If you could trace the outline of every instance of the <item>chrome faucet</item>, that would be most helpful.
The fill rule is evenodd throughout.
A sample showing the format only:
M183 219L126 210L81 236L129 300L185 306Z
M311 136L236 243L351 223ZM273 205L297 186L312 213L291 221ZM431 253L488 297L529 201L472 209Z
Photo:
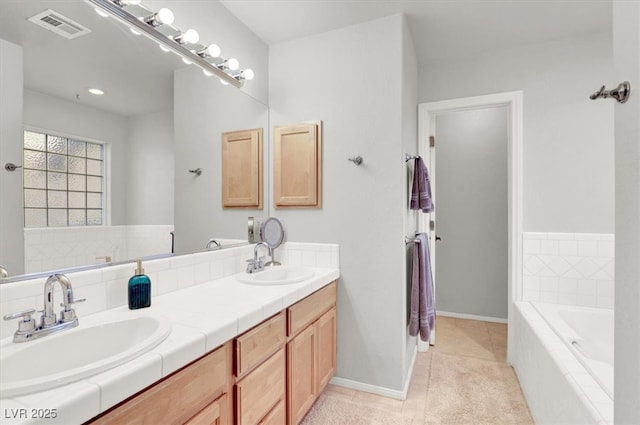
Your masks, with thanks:
M268 250L267 245L263 242L257 242L254 248L254 254L253 259L247 260L246 273L253 273L258 272L264 270L264 265L263 261L264 257L258 257L258 251L261 246Z
M0 278L7 278L9 275L7 269L2 265L0 265Z
M210 239L207 244L206 247L207 250L211 250L218 249L222 246L221 245L218 241L214 239Z
M36 311L32 309L10 314L4 316L4 320L10 320L18 318L23 318L19 323L18 329L14 335L14 342L26 342L67 329L78 326L78 319L76 315L75 310L70 307L74 304L85 301L86 299L74 299L72 286L70 281L64 274L54 274L49 277L46 282L44 288L44 307L40 322L40 326L36 327L35 320L30 317ZM59 283L62 289L63 295L62 309L59 320L53 310L53 303L55 283Z

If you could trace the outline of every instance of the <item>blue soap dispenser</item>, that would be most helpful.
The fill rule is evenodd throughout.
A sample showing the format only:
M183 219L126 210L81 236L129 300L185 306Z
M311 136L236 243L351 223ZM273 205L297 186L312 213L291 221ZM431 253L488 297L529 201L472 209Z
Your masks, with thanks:
M129 309L136 309L148 307L151 305L151 282L148 276L144 274L144 270L142 267L142 259L138 258L137 260L137 267L135 271L135 275L130 278L128 284L128 293Z

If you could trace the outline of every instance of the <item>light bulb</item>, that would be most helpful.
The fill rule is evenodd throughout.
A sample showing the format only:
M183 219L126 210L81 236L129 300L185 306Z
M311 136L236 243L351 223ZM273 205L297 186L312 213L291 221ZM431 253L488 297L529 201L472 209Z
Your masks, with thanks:
M182 39L184 43L194 44L198 42L199 40L199 35L197 31L193 29L189 29L183 33L181 39Z
M166 52L170 52L171 50L164 46L160 44L159 43L159 47L162 51Z
M161 8L156 14L156 19L162 24L167 25L171 25L174 21L174 15L172 11L170 9L166 8Z
M236 70L239 69L239 64L238 60L234 58L231 58L227 60L227 65L228 69L232 70Z
M219 46L215 44L210 44L206 49L206 54L210 56L211 57L219 57L221 53L221 50Z
M245 80L251 80L254 78L255 74L253 70L251 69L245 69L242 74L244 76Z
M220 79L221 84L225 86L228 86L229 84L228 82L222 79Z
M109 14L102 10L96 7L95 10L97 14L101 16L106 18L109 17Z
M202 69L203 74L208 77L211 77L213 74L207 70L206 69Z
M92 94L97 95L104 95L104 91L100 89L96 88L91 88L87 90Z

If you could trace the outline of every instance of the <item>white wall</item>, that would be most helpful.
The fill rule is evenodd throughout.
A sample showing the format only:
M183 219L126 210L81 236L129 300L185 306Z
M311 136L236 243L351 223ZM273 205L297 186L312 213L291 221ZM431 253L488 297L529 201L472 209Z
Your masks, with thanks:
M10 173L3 168L8 161L21 166L23 156L22 147L23 61L23 53L21 47L0 39L0 159L2 163L0 170L0 265L4 266L10 275L23 274L23 252L24 244L22 234L23 223L22 194L22 173L20 169Z
M417 76L418 72L416 55L413 40L406 21L402 28L402 137L403 153L417 154L418 150L417 135L417 124L418 120L417 109ZM423 213L407 209L404 218L404 235L411 236L415 234L417 227L416 215ZM412 182L412 167L406 166L403 175L403 205L408 206L410 198L409 193ZM407 340L405 356L405 364L404 377L412 365L411 361L415 351L416 338L409 336L407 331L406 336ZM408 268L403 278L406 283L406 303L410 306L411 282L412 270ZM407 266L412 264L413 247L407 244L406 249ZM410 307L407 307L407 324L410 311Z
M247 239L247 216L267 217L269 201L265 198L263 209L222 208L221 149L221 132L258 128L264 128L264 167L268 166L267 148L269 137L269 112L267 106L233 87L221 85L218 79L206 77L197 69L190 67L175 71L174 86L175 178L175 248L178 253L203 249L210 238L223 239ZM202 174L197 176L187 170L201 168ZM265 178L265 195L269 184Z
M37 92L24 90L24 125L48 131L65 136L72 136L109 144L111 166L109 179L110 185L108 191L111 198L111 224L116 225L126 224L127 198L127 187L132 177L127 158L128 121L126 117L114 114ZM22 136L18 142L22 149Z
M436 212L437 233L442 239L437 245L436 267L437 275L436 293L437 309L443 311L507 319L507 244L508 240L507 223L507 181L508 111L506 106L440 114L436 116L436 171L433 181L437 187Z
M404 147L415 149L409 123L417 114L409 110L411 101L404 102L403 87L415 86L411 69L413 61L409 53L403 58L403 45L406 23L400 14L385 18L271 46L269 58L270 70L270 125L274 126L312 120L323 120L323 207L319 209L277 209L271 213L284 220L288 240L339 243L341 253L341 277L338 287L338 377L345 383L352 382L398 391L403 389L407 346L406 325L406 272L403 234L407 226L406 166L403 156ZM346 159L360 154L365 162L358 168ZM407 67L406 72L399 68L403 63ZM383 62L399 66L382 66Z
M576 233L613 233L614 214L613 105L609 102L593 102L587 97L602 85L612 83L612 71L611 34L601 33L498 52L468 62L431 65L420 69L420 102L424 102L518 90L523 90L524 112L524 182L524 231L534 231Z
M127 205L125 223L129 225L174 225L174 152L173 129L173 110L165 110L144 115L129 117L128 122L128 142L126 172L131 176L126 188L127 198ZM116 167L120 171L126 167Z
M616 238L615 337L615 386L614 391L616 424L640 424L640 205L640 94L640 2L613 2L613 13L615 76L613 84L626 80L631 82L632 90L630 100L625 104L615 104L615 136L616 204L615 227Z

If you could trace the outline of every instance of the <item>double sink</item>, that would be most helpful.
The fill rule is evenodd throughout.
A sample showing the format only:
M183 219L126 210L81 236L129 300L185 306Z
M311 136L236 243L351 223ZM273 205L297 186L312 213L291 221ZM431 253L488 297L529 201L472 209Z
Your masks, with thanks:
M7 398L46 390L80 380L123 364L151 350L167 338L171 332L171 322L164 317L138 310L134 312L120 309L112 312L106 312L100 316L103 320L94 320L95 323L83 324L75 328L26 343L14 343L8 338L1 342L0 363L0 398ZM254 285L280 285L296 283L309 279L314 275L313 269L300 266L281 266L268 268L258 273L238 273L234 279L240 283Z

